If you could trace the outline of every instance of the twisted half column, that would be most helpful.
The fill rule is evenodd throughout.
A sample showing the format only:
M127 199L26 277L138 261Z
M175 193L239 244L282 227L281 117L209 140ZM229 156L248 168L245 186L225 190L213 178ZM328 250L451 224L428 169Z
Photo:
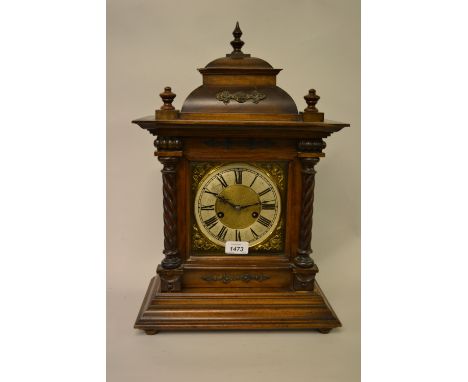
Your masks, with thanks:
M179 255L177 245L177 165L179 161L179 157L163 156L159 156L158 159L163 165L162 173L163 187L163 210L164 232L164 248L163 252L165 256L161 264L164 269L173 269L181 266L182 260Z
M303 268L308 268L313 266L314 262L310 256L312 252L311 245L312 235L313 213L314 194L315 182L315 176L316 172L314 167L319 161L319 157L307 157L301 159L302 189L302 198L301 221L299 236L299 244L296 257L293 259L296 265Z

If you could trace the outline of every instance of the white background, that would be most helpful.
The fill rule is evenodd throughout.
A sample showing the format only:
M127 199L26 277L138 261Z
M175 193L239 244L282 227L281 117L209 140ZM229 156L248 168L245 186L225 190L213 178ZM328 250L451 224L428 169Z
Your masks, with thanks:
M467 318L465 277L467 248L466 123L466 13L463 1L388 1L363 1L362 24L363 181L362 328L363 381L464 381L468 378L466 366ZM11 3L2 9L0 26L2 38L1 83L2 128L1 153L2 178L1 195L1 296L2 366L0 378L6 381L103 381L105 369L105 7L103 2L84 1L74 4L58 1L22 2ZM395 315L395 305L406 314Z

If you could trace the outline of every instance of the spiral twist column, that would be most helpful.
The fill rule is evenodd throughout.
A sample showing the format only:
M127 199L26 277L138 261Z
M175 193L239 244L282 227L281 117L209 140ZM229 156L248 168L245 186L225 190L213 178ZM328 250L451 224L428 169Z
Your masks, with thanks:
M164 269L173 269L179 267L183 261L179 256L177 245L177 194L176 190L177 184L177 177L176 175L179 158L168 156L161 156L157 158L163 165L162 173L163 187L163 210L164 232L164 248L163 252L165 256L161 264Z
M315 177L316 172L314 166L318 163L319 159L318 157L307 157L301 159L302 187L302 199L301 222L299 237L299 244L296 257L294 259L294 263L298 266L304 268L309 268L313 266L314 262L310 256L312 252L311 245L312 235L313 205L314 199Z

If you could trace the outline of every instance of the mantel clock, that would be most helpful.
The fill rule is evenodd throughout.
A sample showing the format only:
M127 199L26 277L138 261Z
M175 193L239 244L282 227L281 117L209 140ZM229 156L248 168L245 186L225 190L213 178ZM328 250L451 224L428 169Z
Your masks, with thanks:
M151 281L134 327L153 335L161 330L236 329L316 329L323 333L341 325L315 279L318 268L311 257L312 222L316 165L324 154L325 143L323 139L349 125L324 119L324 115L316 107L319 97L312 88L304 98L308 106L300 113L293 99L275 83L279 70L263 60L242 52L241 32L238 23L233 33L232 52L199 69L204 82L187 97L180 111L171 104L176 96L168 86L160 95L164 103L153 115L132 121L155 136L156 155L162 164L164 241L164 258L157 268L157 274Z

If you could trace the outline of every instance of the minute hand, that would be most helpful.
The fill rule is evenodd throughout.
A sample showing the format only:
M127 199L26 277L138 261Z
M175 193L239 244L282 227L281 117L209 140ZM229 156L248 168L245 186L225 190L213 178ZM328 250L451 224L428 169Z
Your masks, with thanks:
M240 209L242 209L253 206L260 204L268 203L270 202L274 202L272 201L265 201L263 202L257 202L252 204L241 206L240 205Z

